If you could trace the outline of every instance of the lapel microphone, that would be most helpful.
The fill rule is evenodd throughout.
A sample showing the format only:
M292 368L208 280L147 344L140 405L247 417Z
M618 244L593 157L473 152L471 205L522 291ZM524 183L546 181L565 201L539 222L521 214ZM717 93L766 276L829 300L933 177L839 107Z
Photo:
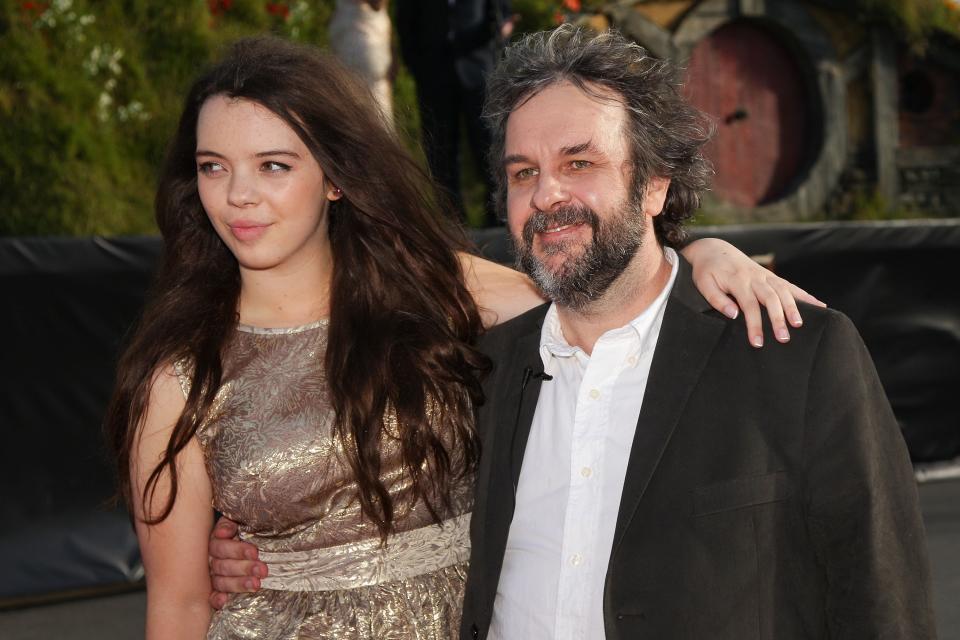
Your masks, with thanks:
M531 378L536 378L542 381L549 381L553 379L553 376L545 373L545 371L535 371L531 366L526 366L523 372L521 383L521 404L522 402L522 394Z

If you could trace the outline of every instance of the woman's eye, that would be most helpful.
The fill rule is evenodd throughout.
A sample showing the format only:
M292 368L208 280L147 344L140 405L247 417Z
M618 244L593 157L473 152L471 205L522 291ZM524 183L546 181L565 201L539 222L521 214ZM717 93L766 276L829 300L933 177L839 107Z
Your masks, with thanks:
M223 170L222 164L215 162L203 162L198 165L198 171L205 175L212 175Z
M283 172L288 171L291 167L286 164L274 161L270 161L263 163L262 168L264 171L272 173Z

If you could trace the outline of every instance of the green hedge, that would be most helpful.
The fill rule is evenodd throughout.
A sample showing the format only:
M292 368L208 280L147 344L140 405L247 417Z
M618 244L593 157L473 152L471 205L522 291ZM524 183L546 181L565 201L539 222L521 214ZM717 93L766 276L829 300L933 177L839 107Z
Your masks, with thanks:
M0 121L0 235L68 235L153 233L152 204L156 172L177 118L184 93L193 76L225 44L243 35L272 31L289 38L323 45L332 2L290 2L286 17L267 10L281 4L251 0L189 1L129 0L107 2L91 0L53 0L49 2L0 1Z

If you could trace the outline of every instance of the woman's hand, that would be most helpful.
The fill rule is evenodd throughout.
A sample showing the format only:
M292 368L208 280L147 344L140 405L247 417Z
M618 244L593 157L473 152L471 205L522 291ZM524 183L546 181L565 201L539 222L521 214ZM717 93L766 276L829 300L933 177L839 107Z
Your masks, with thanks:
M779 277L747 256L728 242L713 237L694 241L681 252L693 267L693 279L700 292L713 307L731 318L738 316L738 304L743 311L747 327L747 334L751 344L756 347L763 346L762 317L759 306L765 306L774 334L779 342L787 342L790 337L787 323L794 327L801 327L803 322L795 302L799 301L826 307L824 303L802 289Z

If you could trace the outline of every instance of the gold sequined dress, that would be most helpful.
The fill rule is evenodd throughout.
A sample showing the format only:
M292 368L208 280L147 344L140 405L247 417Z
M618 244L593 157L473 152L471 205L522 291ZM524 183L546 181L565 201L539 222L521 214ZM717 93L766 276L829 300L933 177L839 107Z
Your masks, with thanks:
M467 476L451 491L450 512L440 513L444 526L435 526L422 502L395 515L396 532L382 548L376 526L361 518L357 487L332 430L333 416L322 366L328 325L323 321L294 329L262 329L241 325L224 353L223 384L212 409L198 433L213 488L215 508L240 524L241 538L255 544L270 570L258 593L237 595L212 618L208 639L310 639L413 639L439 640L457 637L469 547L469 512L472 506L472 481ZM382 450L382 477L393 498L400 498L409 488L409 477L403 472L396 440L386 437ZM179 366L184 392L189 391L189 366Z

